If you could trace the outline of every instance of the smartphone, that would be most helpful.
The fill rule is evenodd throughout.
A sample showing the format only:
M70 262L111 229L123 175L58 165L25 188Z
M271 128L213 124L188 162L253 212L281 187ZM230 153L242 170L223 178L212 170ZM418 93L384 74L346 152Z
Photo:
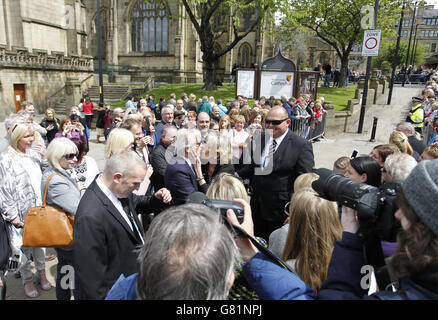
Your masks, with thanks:
M356 158L358 154L358 150L357 149L353 149L353 151L350 158L352 159Z
M70 125L69 128L70 130L74 130L78 128L74 125Z

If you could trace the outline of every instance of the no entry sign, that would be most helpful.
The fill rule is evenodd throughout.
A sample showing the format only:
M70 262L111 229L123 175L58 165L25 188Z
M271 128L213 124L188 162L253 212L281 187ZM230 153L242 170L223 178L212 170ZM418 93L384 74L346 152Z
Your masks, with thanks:
M364 38L362 48L362 56L378 56L381 38L381 30L365 30L364 33Z

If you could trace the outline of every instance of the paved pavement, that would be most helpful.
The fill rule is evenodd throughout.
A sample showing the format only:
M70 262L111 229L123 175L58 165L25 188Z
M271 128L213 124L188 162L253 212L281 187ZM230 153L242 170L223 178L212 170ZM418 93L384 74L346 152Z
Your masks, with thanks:
M412 96L419 95L423 87L421 86L407 86L403 87L394 87L391 105L386 105L387 98L386 94L378 99L377 104L366 110L364 125L362 134L357 133L358 124L354 124L352 128L349 132L333 135L327 133L325 138L313 144L316 168L327 168L332 169L333 164L336 159L342 156L350 156L353 148L358 149L360 154L368 154L375 145L388 143L389 136L396 124L404 119ZM6 276L7 290L6 300L36 300L25 297L21 282L21 279L15 279L12 273ZM96 144L96 137L95 132L92 132L90 142L90 150L89 155L95 158L101 171L104 165L104 144ZM46 263L46 271L48 279L55 285L57 258ZM48 291L44 291L38 286L40 294L36 299L43 300L56 300L55 287ZM374 142L370 142L371 132L374 116L378 117L378 121L376 134ZM4 125L0 122L0 136L5 135ZM55 251L52 249L48 249L48 253Z

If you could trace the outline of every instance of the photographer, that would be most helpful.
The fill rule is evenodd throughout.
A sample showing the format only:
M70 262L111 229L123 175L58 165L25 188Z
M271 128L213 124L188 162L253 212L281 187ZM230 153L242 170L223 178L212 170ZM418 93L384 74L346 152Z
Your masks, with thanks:
M191 203L167 209L154 219L145 237L145 244L142 248L139 256L140 272L126 278L122 274L107 296L107 300L122 299L182 299L187 300L226 299L234 280L233 268L243 259L246 263L243 268L243 274L259 295L261 299L314 299L315 295L311 289L294 274L274 263L262 253L258 251L247 237L237 236L233 242L233 235L221 221L219 213L203 205ZM251 235L253 230L250 205L240 198L234 201L244 207L244 221L240 225L232 210L227 210L227 218L229 222L241 228Z
M366 282L364 278L363 268L365 264L363 250L363 237L357 233L360 227L355 210L344 207L341 222L344 230L342 241L336 243L329 268L327 280L325 281L319 294L319 299L374 299L395 300L438 299L438 218L434 200L438 195L438 160L423 161L414 168L398 192L396 199L397 211L394 216L400 220L403 230L397 236L398 248L390 260L388 265L392 279L397 281L394 286L397 291L393 292L380 288L381 291L375 293L370 296L366 296Z

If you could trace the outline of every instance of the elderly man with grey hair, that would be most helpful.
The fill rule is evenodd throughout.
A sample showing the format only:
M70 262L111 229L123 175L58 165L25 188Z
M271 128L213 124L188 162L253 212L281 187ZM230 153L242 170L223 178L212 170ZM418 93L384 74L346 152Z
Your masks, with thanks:
M413 169L418 163L413 157L405 153L395 153L389 155L386 159L383 166L382 171L382 176L381 178L383 183L393 181L395 180L404 181Z
M147 171L145 162L138 157L133 151L126 150L113 155L106 163L103 172L93 182L82 197L77 209L74 226L74 247L75 275L79 281L82 299L104 299L113 284L121 274L128 276L137 271L135 248L144 244L144 234L143 229L137 216L137 212L149 212L164 206L172 200L170 193L166 188L159 189L153 196L142 196L134 195L133 191L138 189L143 181Z
M426 147L425 143L417 133L414 126L413 127L412 123L406 122L400 122L402 123L398 123L396 127L396 131L399 131L404 133L408 138L408 140L414 151L416 151L421 155Z
M161 120L155 127L155 135L158 139L157 144L161 141L163 127L167 124L172 124L172 123L174 119L174 109L173 105L168 105L162 108L161 109Z

